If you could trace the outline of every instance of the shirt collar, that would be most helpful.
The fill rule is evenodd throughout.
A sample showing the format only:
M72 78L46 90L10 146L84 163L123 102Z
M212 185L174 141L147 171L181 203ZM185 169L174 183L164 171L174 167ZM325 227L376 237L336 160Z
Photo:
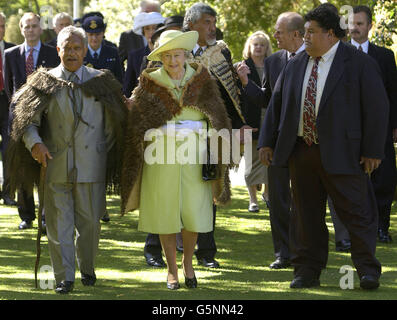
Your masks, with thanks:
M299 49L295 51L295 55L305 50L305 44L303 41L303 45L302 43L301 47L297 48ZM293 52L289 52L288 50L288 59L290 59Z
M326 62L334 57L335 55L340 42L340 40L339 40L324 54L322 56L320 61L325 62ZM311 59L314 59L312 56Z
M195 54L197 50L201 47L203 51L205 51L207 47L207 46L200 47L202 46L199 45L197 43L193 49L193 54Z
M81 66L78 70L74 72L78 78L78 79L81 84L82 80L83 70L83 66ZM65 80L68 80L72 72L68 71L63 65L61 66L62 72L63 72L65 76Z
M38 52L40 51L41 45L41 40L39 40L37 45L33 47L34 50ZM26 42L25 40L24 45L26 54L27 53L29 52L31 48Z
M369 41L370 40L368 40L361 44L357 42L353 39L351 39L351 44L355 46L358 50L360 44L363 50L363 52L368 53Z
M101 51L102 45L95 51L91 48L89 44L88 45L88 49L92 57L93 57L95 52L98 54L98 58L99 56Z

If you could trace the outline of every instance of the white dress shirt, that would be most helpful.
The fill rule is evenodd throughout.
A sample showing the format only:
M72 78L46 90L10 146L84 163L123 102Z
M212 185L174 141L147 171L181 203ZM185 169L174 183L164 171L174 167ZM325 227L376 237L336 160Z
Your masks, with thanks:
M303 41L303 43L299 49L294 53L297 54L305 50L305 44ZM288 60L292 59L291 58L292 52L289 52L288 50Z
M193 51L193 55L195 55L197 51L200 47L198 44L196 44L192 51ZM206 51L207 46L202 46L204 47L201 47L204 53L205 49Z
M357 42L353 39L351 39L351 44L355 46L358 50L360 44L363 50L363 52L367 54L368 52L369 42L368 40L365 42L361 44Z
M5 61L4 57L5 53L4 55L5 47L4 40L1 40L0 43L0 57L2 60L2 68L1 73L3 77L3 82L4 80L4 69Z
M4 40L1 40L0 43L1 59L2 57L3 66L4 68L4 55L5 47Z
M329 49L329 51L322 55L318 65L317 84L316 97L315 112L316 116L317 116L320 103L326 80L340 42L339 40L334 46ZM300 119L298 129L298 136L303 136L303 118L304 102L308 83L314 62L314 58L310 57L306 70L302 87L302 92L300 114Z

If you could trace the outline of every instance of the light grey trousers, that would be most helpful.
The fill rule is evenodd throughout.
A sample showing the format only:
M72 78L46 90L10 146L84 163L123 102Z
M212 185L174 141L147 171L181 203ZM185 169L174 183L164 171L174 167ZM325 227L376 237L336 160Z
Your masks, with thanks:
M71 281L75 281L75 257L77 257L78 266L81 272L87 274L92 275L94 270L96 256L99 243L101 225L100 224L100 218L105 214L106 206L105 183L77 183L74 191L73 184L65 183L46 183L44 193L44 207L46 215L47 235L50 255L55 277L56 283L60 283L62 280Z

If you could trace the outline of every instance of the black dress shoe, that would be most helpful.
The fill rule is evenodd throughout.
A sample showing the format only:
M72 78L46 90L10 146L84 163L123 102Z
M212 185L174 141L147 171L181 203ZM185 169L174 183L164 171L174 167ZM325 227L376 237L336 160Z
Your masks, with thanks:
M200 258L202 259L198 259L198 265L201 265L210 268L219 268L220 266L218 262L215 259L211 258Z
M185 275L185 285L189 288L197 288L197 279L195 275L193 278L187 278Z
M348 239L344 239L340 241L337 241L335 244L335 250L339 252L349 252L351 248L351 241Z
M284 269L290 267L291 265L290 261L287 259L282 258L278 258L272 263L271 263L269 267L272 269Z
M81 281L84 286L94 286L96 282L96 275L94 271L93 274L94 275L84 274L86 273L81 273Z
M388 232L388 231L380 229L378 231L378 236L379 242L386 243L390 243L392 242L392 238Z
M290 284L290 288L298 288L296 289L303 288L308 288L320 286L320 282L319 279L315 278L305 278L301 276L298 276L294 278Z
M61 283L57 284L56 287L55 292L61 294L67 294L71 292L73 290L74 286L74 282L70 281L61 281Z
M17 202L9 197L10 196L5 195L1 198L3 198L3 201L4 205L11 206L17 206Z
M28 229L32 228L32 222L30 221L22 221L19 225L19 229L21 230Z
M102 221L106 223L110 221L110 217L107 211L105 214L101 219Z
M161 255L159 256L155 255L157 256L151 254L145 253L145 255L146 261L148 265L153 267L162 268L166 267L166 265Z
M362 289L369 290L377 289L379 286L379 282L377 277L370 275L364 275L360 280L360 286Z

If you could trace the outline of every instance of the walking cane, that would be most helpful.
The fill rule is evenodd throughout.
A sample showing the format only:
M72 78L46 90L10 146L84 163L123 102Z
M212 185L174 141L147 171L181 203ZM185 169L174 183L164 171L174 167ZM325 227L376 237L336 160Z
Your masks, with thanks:
M42 216L44 205L44 186L46 174L46 167L42 165L40 169L40 176L38 193L39 195L39 199L38 220L38 230L36 242L36 252L35 273L35 284L36 290L38 287L38 282L37 275L40 258L41 251L40 240L41 242L42 228Z

